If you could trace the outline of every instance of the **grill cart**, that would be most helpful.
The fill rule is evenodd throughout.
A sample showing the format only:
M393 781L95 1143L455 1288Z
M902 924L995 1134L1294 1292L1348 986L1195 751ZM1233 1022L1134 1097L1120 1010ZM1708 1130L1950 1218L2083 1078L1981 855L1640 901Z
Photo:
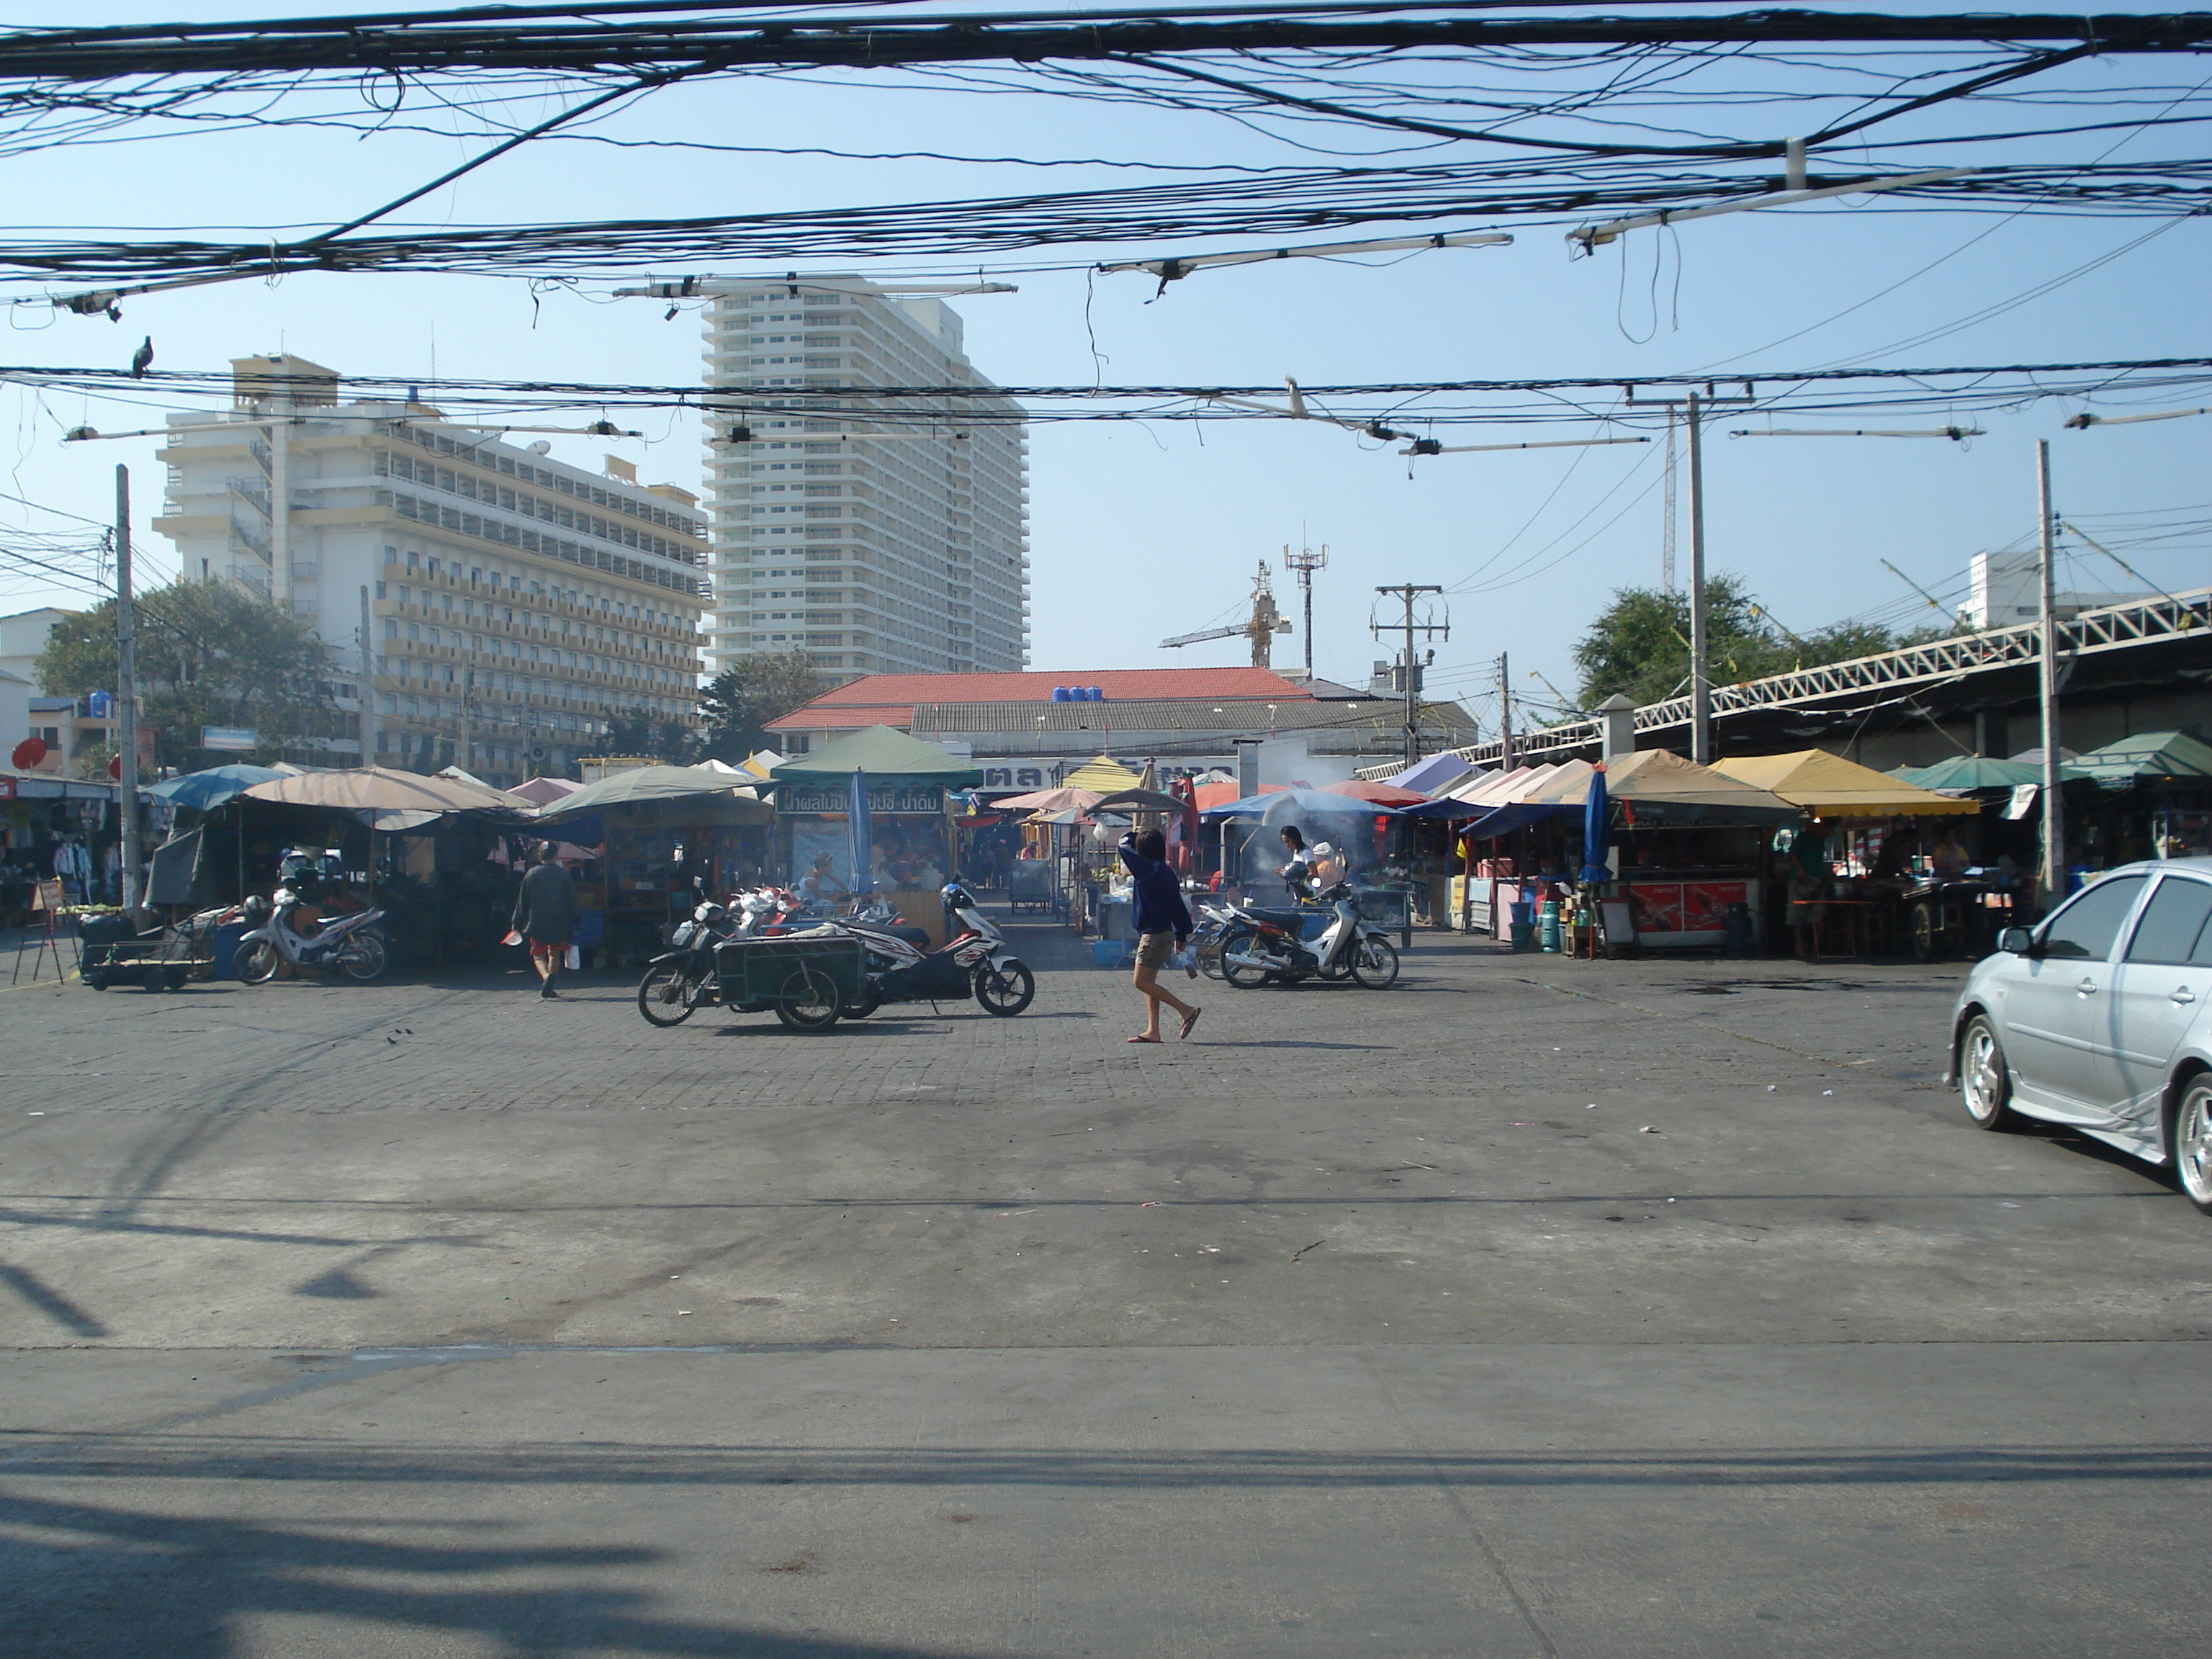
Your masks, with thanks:
M793 1030L819 1030L836 1022L842 1006L863 1002L866 994L863 946L859 939L845 933L825 930L810 934L730 939L716 947L715 956L721 1006L738 1012L773 1011L782 1024Z

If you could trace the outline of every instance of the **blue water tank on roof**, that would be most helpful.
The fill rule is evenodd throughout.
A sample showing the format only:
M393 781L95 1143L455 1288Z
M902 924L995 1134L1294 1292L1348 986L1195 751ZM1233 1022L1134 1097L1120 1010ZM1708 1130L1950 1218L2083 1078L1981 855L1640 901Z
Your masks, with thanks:
M1097 702L1103 701L1103 693L1101 688L1094 686L1088 688L1085 695L1088 701Z
M1055 702L1065 702L1071 700L1070 688L1061 686L1054 688L1051 700Z

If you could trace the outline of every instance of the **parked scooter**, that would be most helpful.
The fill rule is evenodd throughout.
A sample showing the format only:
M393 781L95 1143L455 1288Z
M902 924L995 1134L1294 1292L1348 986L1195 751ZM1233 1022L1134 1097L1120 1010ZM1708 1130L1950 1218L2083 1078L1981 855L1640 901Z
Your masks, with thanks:
M672 931L668 950L650 961L636 993L640 1012L650 1024L665 1028L681 1024L700 1007L720 1004L720 981L715 949L727 939L785 933L800 908L795 896L781 890L766 886L733 896L729 906L708 899Z
M363 983L381 976L387 964L386 944L378 927L386 913L374 906L333 916L324 914L326 880L332 872L319 867L309 854L288 852L280 867L280 882L271 897L249 896L241 909L251 927L239 940L234 958L239 979L250 985L265 984L288 969L293 973L329 971Z
M1310 977L1337 981L1349 977L1367 988L1387 989L1396 981L1400 969L1398 952L1383 929L1362 919L1350 884L1340 881L1319 897L1333 909L1334 918L1319 937L1308 943L1295 931L1240 905L1225 907L1233 919L1218 946L1223 977L1237 988L1255 988L1272 981L1291 984Z
M1012 954L1003 933L981 911L964 886L954 882L941 889L942 900L963 931L934 951L913 938L921 930L848 918L828 925L858 937L866 948L866 997L840 1010L845 1018L862 1018L888 1003L963 1001L971 997L994 1015L1010 1018L1024 1012L1035 997L1033 970Z

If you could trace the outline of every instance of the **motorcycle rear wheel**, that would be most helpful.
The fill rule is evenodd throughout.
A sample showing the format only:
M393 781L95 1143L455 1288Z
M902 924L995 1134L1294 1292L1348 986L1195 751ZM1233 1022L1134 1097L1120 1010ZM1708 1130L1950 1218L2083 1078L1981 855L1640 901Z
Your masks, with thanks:
M236 974L242 982L251 985L265 984L275 977L282 965L282 958L276 946L268 940L252 943L237 958Z
M384 940L376 933L365 932L358 935L343 948L339 957L337 965L347 979L357 983L368 983L381 976L387 966L387 954Z
M988 1012L1000 1017L1013 1017L1025 1011L1034 999L1036 986L1034 975L1026 964L1012 961L1002 972L988 962L975 972L975 993L977 1000Z
M1397 951L1387 939L1364 939L1357 942L1352 953L1351 969L1352 975L1364 988L1377 990L1389 988L1397 980L1400 971L1400 961Z
M880 998L870 994L860 1000L842 1004L839 1010L840 1018L850 1020L866 1018L878 1011L883 1004Z
M1222 977L1231 987L1241 989L1257 988L1266 983L1270 976L1269 970L1235 960L1234 956L1246 952L1257 938L1256 934L1248 930L1224 934L1220 945L1220 964Z
M673 960L653 966L642 978L637 990L638 1008L644 1019L657 1027L668 1028L682 1024L696 1010L697 1000L685 977L684 963Z

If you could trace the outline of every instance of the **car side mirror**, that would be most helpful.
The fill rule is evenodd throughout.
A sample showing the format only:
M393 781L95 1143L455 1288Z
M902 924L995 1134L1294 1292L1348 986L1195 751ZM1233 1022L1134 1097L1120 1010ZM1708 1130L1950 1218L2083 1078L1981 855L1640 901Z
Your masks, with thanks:
M2027 957L2033 954L2033 936L2028 929L2018 927L2007 927L1999 933L1996 942L1998 952Z

